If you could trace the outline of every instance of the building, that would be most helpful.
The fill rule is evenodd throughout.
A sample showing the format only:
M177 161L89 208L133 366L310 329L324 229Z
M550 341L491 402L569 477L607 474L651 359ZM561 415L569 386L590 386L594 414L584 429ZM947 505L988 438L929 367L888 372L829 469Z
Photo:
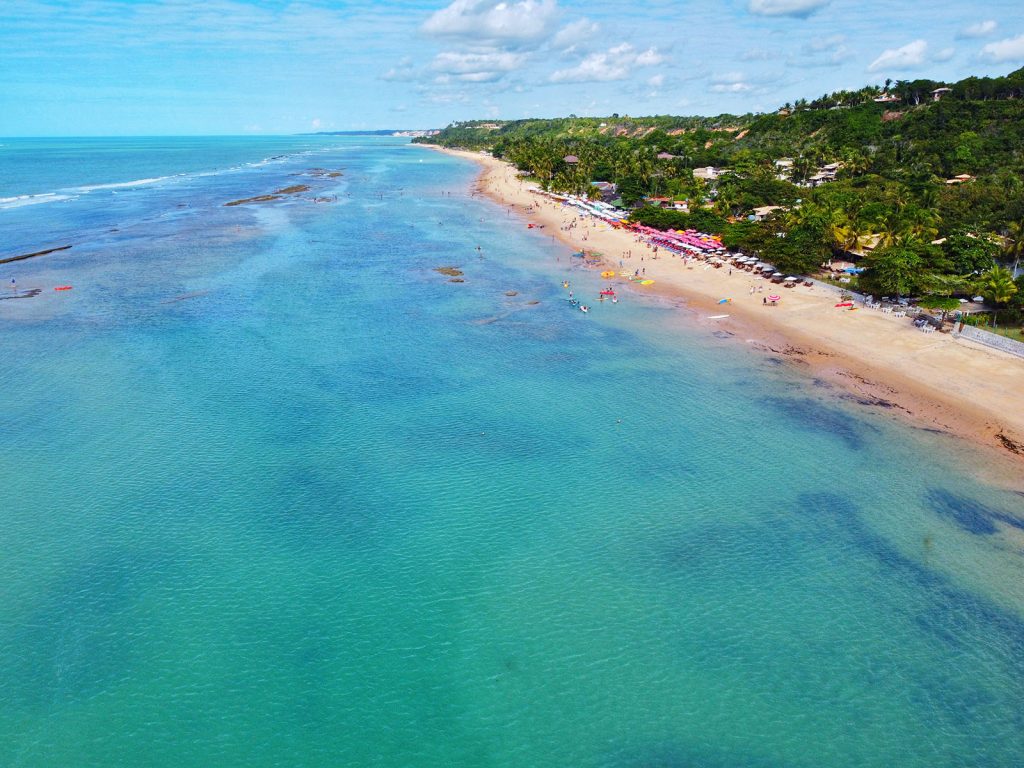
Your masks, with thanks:
M831 163L821 167L816 173L808 178L807 182L809 186L815 187L836 180L838 172L842 167L842 163Z
M974 181L974 177L970 175L966 174L961 174L945 181L945 185L956 185Z
M590 184L599 191L601 200L606 203L612 204L610 203L618 198L617 185L613 183L604 181L595 181Z
M693 171L693 178L700 179L707 181L713 181L718 179L725 171L721 169L717 169L713 167L709 167L705 168L695 168Z
M952 93L952 89L947 87L943 87L933 90L932 93L933 101L940 101L942 97L950 93Z
M773 213L780 210L787 210L782 206L766 206L762 207L754 208L749 220L756 221L762 221L767 218Z
M791 158L781 158L774 161L778 180L787 180L791 178L794 166L794 160Z

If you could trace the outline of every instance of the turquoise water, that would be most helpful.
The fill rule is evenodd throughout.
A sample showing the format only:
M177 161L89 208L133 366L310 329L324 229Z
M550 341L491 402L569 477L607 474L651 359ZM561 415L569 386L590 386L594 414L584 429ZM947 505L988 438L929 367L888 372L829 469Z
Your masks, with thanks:
M46 289L35 299L2 301L0 466L4 577L0 582L0 766L105 766L1018 766L1024 761L1024 498L973 480L974 456L864 411L734 340L707 335L676 307L630 295L582 315L563 302L562 278L584 295L599 285L594 275L570 268L567 251L468 192L475 168L394 139L278 139L273 163L258 140L201 140L204 158L177 178L0 210L6 239L31 249L61 227L73 250L3 268L2 282ZM315 206L306 198L259 208L223 208L224 201L273 191L312 166L345 170L341 180L301 178L338 202ZM49 190L143 179L83 147L51 142L34 148L44 166L52 144L88 171ZM453 285L432 268L461 265L467 282Z

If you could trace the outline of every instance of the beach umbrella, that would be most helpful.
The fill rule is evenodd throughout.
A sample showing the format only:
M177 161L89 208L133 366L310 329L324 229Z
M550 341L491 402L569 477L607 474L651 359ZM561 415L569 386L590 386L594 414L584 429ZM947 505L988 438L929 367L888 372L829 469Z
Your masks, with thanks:
M781 296L775 295L770 295L768 298L769 301L776 302L781 300Z

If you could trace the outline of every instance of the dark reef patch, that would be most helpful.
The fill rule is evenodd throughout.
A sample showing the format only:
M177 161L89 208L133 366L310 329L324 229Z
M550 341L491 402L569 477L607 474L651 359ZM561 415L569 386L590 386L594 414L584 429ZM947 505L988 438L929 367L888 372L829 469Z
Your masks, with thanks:
M858 451L863 450L865 446L864 431L867 427L850 415L812 399L804 398L767 397L762 399L764 403L805 430L830 434L843 442L850 449Z
M953 520L962 529L975 535L990 535L998 531L997 523L1003 523L1019 530L1024 530L1024 521L1004 512L994 509L975 500L964 497L942 489L932 489L925 496L930 507L942 517Z

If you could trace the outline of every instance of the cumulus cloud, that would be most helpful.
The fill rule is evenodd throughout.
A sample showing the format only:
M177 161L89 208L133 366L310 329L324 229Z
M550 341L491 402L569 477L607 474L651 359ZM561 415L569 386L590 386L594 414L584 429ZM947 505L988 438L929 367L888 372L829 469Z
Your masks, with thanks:
M884 70L902 70L913 69L921 66L926 62L927 50L927 41L919 39L899 48L887 49L868 66L868 72L876 72Z
M751 13L766 16L786 16L802 18L806 18L828 4L831 0L750 0L748 8Z
M624 43L605 52L599 52L588 55L576 66L556 71L548 78L552 82L605 82L627 79L635 68L655 66L663 62L666 58L654 47L638 52L630 43Z
M996 21L992 20L986 20L968 26L960 31L958 36L962 38L979 38L988 36L995 31L998 25Z
M754 86L748 82L743 73L737 72L727 72L715 75L710 79L709 90L714 93L731 94L743 93L753 90Z
M451 4L431 15L423 25L423 32L434 37L461 39L469 42L499 44L508 46L539 41L550 36L559 11L555 0L455 0Z
M524 54L498 50L460 53L456 52L442 52L435 57L430 68L438 74L438 81L442 83L456 81L471 83L492 82L521 67L526 61Z
M552 39L551 46L559 50L574 50L579 44L584 43L598 32L600 28L598 24L586 18L582 18L563 27Z
M732 94L748 92L754 88L749 83L739 82L734 83L717 83L710 86L709 91L716 93L728 93Z
M932 56L932 60L936 62L946 62L952 59L956 53L956 49L952 47L948 47L939 51Z
M1024 61L1024 34L1018 36L987 44L982 48L981 57L993 63L1003 63Z

